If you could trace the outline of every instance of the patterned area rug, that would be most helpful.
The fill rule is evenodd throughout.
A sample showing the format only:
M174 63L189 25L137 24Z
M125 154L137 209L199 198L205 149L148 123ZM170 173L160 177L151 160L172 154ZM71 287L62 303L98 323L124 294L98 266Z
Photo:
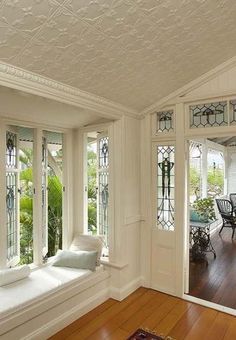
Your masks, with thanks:
M164 338L151 333L146 331L142 329L137 329L134 334L133 334L126 340L164 340Z

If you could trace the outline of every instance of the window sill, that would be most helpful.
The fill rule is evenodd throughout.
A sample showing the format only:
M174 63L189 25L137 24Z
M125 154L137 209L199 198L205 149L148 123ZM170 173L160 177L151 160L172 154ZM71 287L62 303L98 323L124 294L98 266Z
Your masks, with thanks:
M118 269L122 269L126 267L127 265L128 267L128 263L123 263L113 262L109 261L109 257L101 257L100 263L104 265L105 266Z

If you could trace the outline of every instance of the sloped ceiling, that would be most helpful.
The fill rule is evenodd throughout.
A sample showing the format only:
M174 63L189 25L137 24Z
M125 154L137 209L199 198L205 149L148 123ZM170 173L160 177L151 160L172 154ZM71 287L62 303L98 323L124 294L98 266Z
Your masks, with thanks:
M0 0L0 60L100 96L134 109L141 111L148 106L223 62L236 54L236 27L235 23L236 5L236 0L89 0Z

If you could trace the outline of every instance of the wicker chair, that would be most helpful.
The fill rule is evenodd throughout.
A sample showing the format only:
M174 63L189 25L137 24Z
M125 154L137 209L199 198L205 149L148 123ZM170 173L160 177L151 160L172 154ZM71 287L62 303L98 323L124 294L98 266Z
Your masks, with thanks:
M236 193L231 193L229 196L231 202L233 207L233 211L236 212Z
M223 222L222 226L219 232L219 234L220 234L224 227L228 227L232 228L232 239L233 239L235 231L236 225L236 218L234 215L234 211L233 206L230 200L224 199L216 199L217 206L220 214L222 218Z

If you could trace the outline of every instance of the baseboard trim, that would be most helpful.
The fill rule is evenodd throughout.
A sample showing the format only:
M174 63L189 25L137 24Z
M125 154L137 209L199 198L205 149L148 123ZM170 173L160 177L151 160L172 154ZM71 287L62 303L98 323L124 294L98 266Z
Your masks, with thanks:
M166 288L167 287L163 287L156 284L152 284L151 283L150 288L160 292L174 296L176 296L176 294L174 290Z
M96 294L80 304L72 308L58 317L58 318L52 320L35 331L22 338L22 340L42 340L46 339L56 333L70 324L76 320L80 317L93 309L105 301L109 298L109 288L106 288Z
M123 300L125 298L138 288L142 286L142 277L138 277L123 287L121 288L114 287L110 287L110 297L119 301Z

